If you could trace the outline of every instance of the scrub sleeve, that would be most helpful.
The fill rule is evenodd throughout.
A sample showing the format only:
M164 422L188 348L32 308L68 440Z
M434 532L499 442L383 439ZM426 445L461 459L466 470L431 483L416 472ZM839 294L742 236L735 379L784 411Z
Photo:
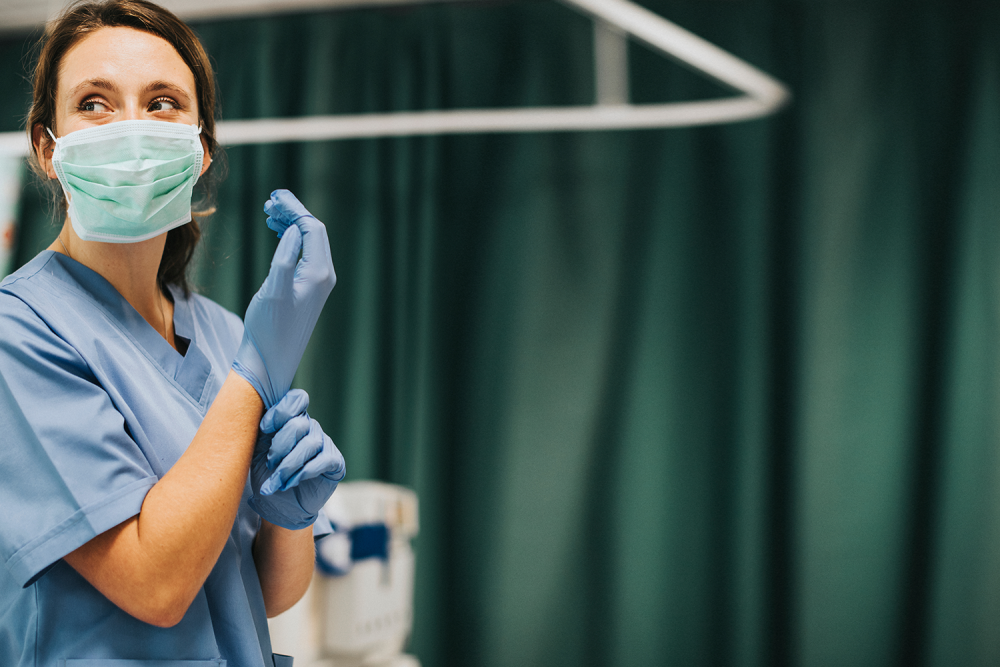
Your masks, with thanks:
M138 514L147 491L158 481L138 446L128 437L122 415L114 409L107 393L90 377L87 366L70 345L52 335L25 304L16 302L7 307L0 347L4 383L0 391L0 411L5 427L12 430L5 439L18 444L10 448L10 456L0 457L0 501L5 510L0 516L0 554L18 585L28 585L52 564L101 533Z

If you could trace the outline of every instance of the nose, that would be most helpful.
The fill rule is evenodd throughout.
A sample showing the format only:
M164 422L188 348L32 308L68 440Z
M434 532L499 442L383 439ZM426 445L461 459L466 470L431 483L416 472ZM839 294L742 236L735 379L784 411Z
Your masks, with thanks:
M138 91L128 90L122 94L117 120L143 120L146 116L146 109L142 101L141 95Z
M127 102L123 110L120 120L138 120L142 119L142 112L143 110L140 106L137 98L130 98Z

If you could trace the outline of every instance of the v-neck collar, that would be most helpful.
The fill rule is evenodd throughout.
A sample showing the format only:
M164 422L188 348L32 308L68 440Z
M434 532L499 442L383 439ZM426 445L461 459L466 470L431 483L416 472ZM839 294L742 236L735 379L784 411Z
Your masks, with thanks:
M82 292L100 307L120 329L158 365L165 375L178 383L195 403L203 404L206 385L212 370L211 363L199 347L189 300L185 298L181 290L172 285L168 286L174 307L173 322L175 335L188 340L187 350L183 355L166 341L117 290L111 283L100 274L70 257L54 251L46 250L52 255L44 261L52 267L51 275L70 287Z

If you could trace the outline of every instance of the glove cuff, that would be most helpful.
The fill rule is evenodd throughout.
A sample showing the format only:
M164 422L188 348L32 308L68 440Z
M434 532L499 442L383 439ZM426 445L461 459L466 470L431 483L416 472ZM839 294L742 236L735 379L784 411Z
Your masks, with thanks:
M268 497L254 494L248 501L248 505L263 519L271 523L290 530L299 530L313 525L317 518L317 514L310 514L302 510L291 513L281 511L276 507L268 503ZM292 489L282 493L290 493ZM281 503L287 507L288 503Z
M267 371L262 359L254 343L245 332L241 343L232 366L232 370L248 382L257 392L263 401L265 410L270 409L278 400L268 382L262 382L260 378L268 379Z

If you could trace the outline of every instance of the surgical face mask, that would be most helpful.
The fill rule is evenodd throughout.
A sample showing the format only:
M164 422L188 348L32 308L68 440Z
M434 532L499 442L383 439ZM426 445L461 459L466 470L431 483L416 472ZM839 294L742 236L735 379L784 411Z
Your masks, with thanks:
M116 243L127 243L145 240L191 221L191 194L202 167L203 149L200 137L201 127L161 121L128 120L82 129L57 139L49 130L56 145L52 158L52 164L69 203L69 214L74 231L83 240Z

